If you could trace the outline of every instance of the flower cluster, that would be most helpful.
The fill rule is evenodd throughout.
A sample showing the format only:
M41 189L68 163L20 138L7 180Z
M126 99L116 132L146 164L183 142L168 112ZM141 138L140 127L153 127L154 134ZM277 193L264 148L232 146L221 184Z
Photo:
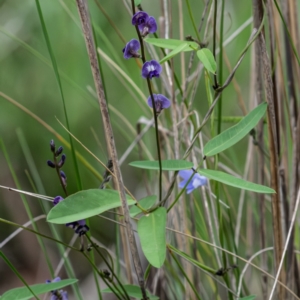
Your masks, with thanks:
M179 183L179 188L184 188L188 181L189 181L188 185L186 186L187 194L190 194L192 191L201 186L203 186L207 184L207 178L204 176L202 176L198 173L196 173L192 170L180 170L179 172L179 176L184 180ZM190 179L191 177L191 181Z
M150 33L155 33L157 29L157 25L156 21L154 17L150 16L144 11L139 11L133 15L132 20L132 25L136 26L140 32L142 39ZM141 74L143 78L147 79L151 79L154 77L159 77L162 70L161 64L155 60L150 60L143 63ZM153 101L154 103L157 116L162 110L162 109L170 107L171 102L164 95L158 94L153 94L153 97L149 97L147 102L150 107L153 108ZM126 45L123 50L123 55L125 59L134 58L141 58L141 56L138 52L140 48L140 42L135 39L131 39Z
M51 296L50 300L68 300L68 295L66 291L61 290L57 291L59 290L53 290L55 291L51 291ZM61 281L60 277L57 277L51 281L49 280L46 281L46 283L50 283L57 282Z
M67 184L67 178L65 173L61 170L58 169L61 169L62 168L66 160L66 155L64 154L62 154L63 148L61 145L56 151L54 140L51 140L50 143L50 149L53 154L54 158L54 161L48 160L47 163L48 166L55 169L59 170L59 171L61 182L63 186L63 188L66 188ZM57 163L57 159L61 154L61 157L59 161Z
M75 233L79 235L80 236L84 235L85 233L89 231L89 227L86 225L86 221L84 220L78 220L80 221L76 221L69 223L66 224L67 227L72 227L70 228L74 229ZM60 202L64 200L64 198L60 196L56 196L53 201L53 202L54 207L56 205Z
M60 169L64 164L66 160L66 155L62 154L63 148L61 145L56 151L55 143L52 139L50 142L50 147L51 151L53 154L53 161L49 160L47 161L47 165L52 168L55 168L59 174L61 183L64 190L67 195L66 185L67 186L66 180L67 180L66 174L61 170ZM67 227L71 227L75 232L77 234L80 236L84 235L88 230L89 232L89 228L86 224L85 220L78 220L80 221L76 221L69 223L66 224ZM53 201L53 205L55 206L56 205L63 200L64 200L64 198L60 196L56 196ZM61 158L58 162L57 159L61 154Z

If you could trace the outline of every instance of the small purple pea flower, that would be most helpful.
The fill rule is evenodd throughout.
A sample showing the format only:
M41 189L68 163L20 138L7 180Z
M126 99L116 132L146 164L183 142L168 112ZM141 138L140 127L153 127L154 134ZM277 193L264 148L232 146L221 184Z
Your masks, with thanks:
M159 77L160 73L162 72L162 68L160 64L155 60L151 60L144 63L142 69L142 77L151 79L154 77Z
M184 187L189 180L191 176L193 176L192 178L186 187L187 193L188 194L189 194L194 190L200 186L203 186L207 184L207 178L204 176L202 176L198 173L194 173L194 171L190 170L180 170L179 172L179 176L184 180L179 183L179 188L184 188Z
M155 105L155 109L157 114L158 115L162 110L163 109L170 107L171 103L170 100L163 95L161 94L153 94L154 101ZM151 96L149 96L147 101L149 106L152 108L153 108L153 105Z
M138 40L134 39L133 39L128 42L123 50L124 55L123 55L125 59L133 58L139 58L140 56L141 55L136 52L140 49L140 44Z
M148 35L150 33L155 33L157 29L157 25L156 21L154 17L150 16L147 20L145 24L139 25L138 27L141 33L142 37L144 37Z
M142 37L144 37L150 33L155 33L157 29L157 25L156 21L154 17L150 16L145 12L144 11L140 11L135 14L134 15L132 18L132 23L133 25L138 26L139 30L141 33Z
M142 11L138 11L140 12L135 13L132 18L132 25L136 26L138 25L142 25L146 23L146 22L149 17L149 16L146 12Z
M66 291L61 290L57 291L59 290L53 290L55 291L51 291L51 295L52 293L50 300L68 300L68 295ZM60 277L57 277L51 281L49 280L46 281L46 283L57 282L61 281Z
M84 235L85 233L89 231L89 227L86 225L86 221L84 220L78 220L80 221L76 221L69 223L66 224L67 227L70 227L76 231L74 232L80 236ZM56 196L53 201L53 205L55 206L56 205L60 202L64 200L64 198L60 196Z

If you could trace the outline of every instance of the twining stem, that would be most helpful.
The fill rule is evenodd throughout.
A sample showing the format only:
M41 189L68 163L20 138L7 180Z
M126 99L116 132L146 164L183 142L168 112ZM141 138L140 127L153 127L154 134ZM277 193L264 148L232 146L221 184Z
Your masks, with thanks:
M149 78L147 78L147 83L152 103L154 120L155 123L156 141L158 155L159 169L159 203L162 199L162 166L160 148L159 138L158 127L158 122L155 104L151 83ZM141 47L141 57L144 64L146 62L144 46L143 41L143 39L137 25L135 26ZM133 14L135 14L135 7L134 0L131 0Z
M136 242L130 221L129 211L121 172L119 167L114 137L109 115L107 104L103 88L101 75L100 73L98 61L92 33L90 19L87 7L87 0L76 0L76 2L79 13L89 58L97 95L103 120L104 129L107 143L114 169L114 172L116 176L116 182L120 197L128 239L133 261L143 298L143 300L147 299L141 262L139 256Z

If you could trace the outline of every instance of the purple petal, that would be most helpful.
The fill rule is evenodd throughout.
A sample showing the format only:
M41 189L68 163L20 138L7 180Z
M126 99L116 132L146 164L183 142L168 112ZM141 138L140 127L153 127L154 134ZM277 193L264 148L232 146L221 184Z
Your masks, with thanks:
M146 78L159 77L160 72L161 74L162 69L161 65L155 60L153 60L145 62L142 68L142 77Z
M140 44L138 40L134 39L132 39L132 40L128 42L123 50L124 55L123 55L125 59L128 59L134 57L140 57L140 56L137 52L140 48Z
M139 30L144 38L148 33L155 33L157 29L157 24L155 18L151 16L147 19L145 24L142 24L138 26Z
M180 170L178 174L180 177L186 180L188 180L194 172L191 170Z
M171 104L170 100L163 95L161 94L153 94L153 96L155 104L156 113L159 114L163 108L168 108ZM152 99L150 95L147 100L148 105L152 108L153 108L152 101Z
M163 95L161 94L159 94L157 95L158 101L160 101L162 105L162 109L170 107L171 103L170 100Z
M149 17L149 15L145 12L142 11L135 13L132 18L132 25L138 25L146 23L146 22Z
M186 187L187 194L189 194L194 190L200 186L206 185L207 183L207 178L204 176L199 175L201 174L195 173L194 176L193 174L194 172L191 170L180 170L179 172L179 176L184 179L178 184L179 188L184 188L184 187L192 175L193 176Z

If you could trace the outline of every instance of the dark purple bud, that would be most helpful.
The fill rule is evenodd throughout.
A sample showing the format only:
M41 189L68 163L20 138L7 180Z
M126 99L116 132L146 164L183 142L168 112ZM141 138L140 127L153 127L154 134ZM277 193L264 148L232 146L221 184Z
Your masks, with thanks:
M132 40L128 42L123 50L124 55L123 55L125 59L128 59L133 57L137 58L141 57L139 56L141 55L136 52L140 49L140 44L138 40L134 39L132 39Z
M64 147L60 146L55 153L55 155L56 157L60 155L62 153L63 149L63 148Z
M53 205L55 206L56 205L63 200L64 200L64 198L60 196L56 196L53 201Z
M145 24L147 20L149 17L149 16L146 12L142 11L135 13L132 18L132 25L136 26L137 25Z
M142 37L144 37L150 33L155 33L157 29L157 25L156 21L154 17L150 16L146 21L145 23L138 26L139 30L141 33Z
M48 166L52 168L55 168L55 164L50 160L48 160L47 163Z
M55 150L55 145L54 140L51 140L50 142L50 146L51 152L53 152L54 154Z
M153 94L153 95L155 106L156 113L159 114L163 108L164 109L170 107L171 103L170 100L163 95L161 94ZM151 96L149 96L147 101L149 106L152 108L153 108L153 105Z
M66 184L67 178L65 174L62 170L60 170L60 174L62 182L65 188L67 186L67 182Z
M151 79L154 77L159 77L160 73L162 72L162 68L160 64L155 60L153 60L145 62L142 68L142 77Z
M64 154L63 154L58 164L58 167L61 168L64 164L66 159L66 155Z
M65 179L67 179L66 175L61 169L60 171L60 176Z

